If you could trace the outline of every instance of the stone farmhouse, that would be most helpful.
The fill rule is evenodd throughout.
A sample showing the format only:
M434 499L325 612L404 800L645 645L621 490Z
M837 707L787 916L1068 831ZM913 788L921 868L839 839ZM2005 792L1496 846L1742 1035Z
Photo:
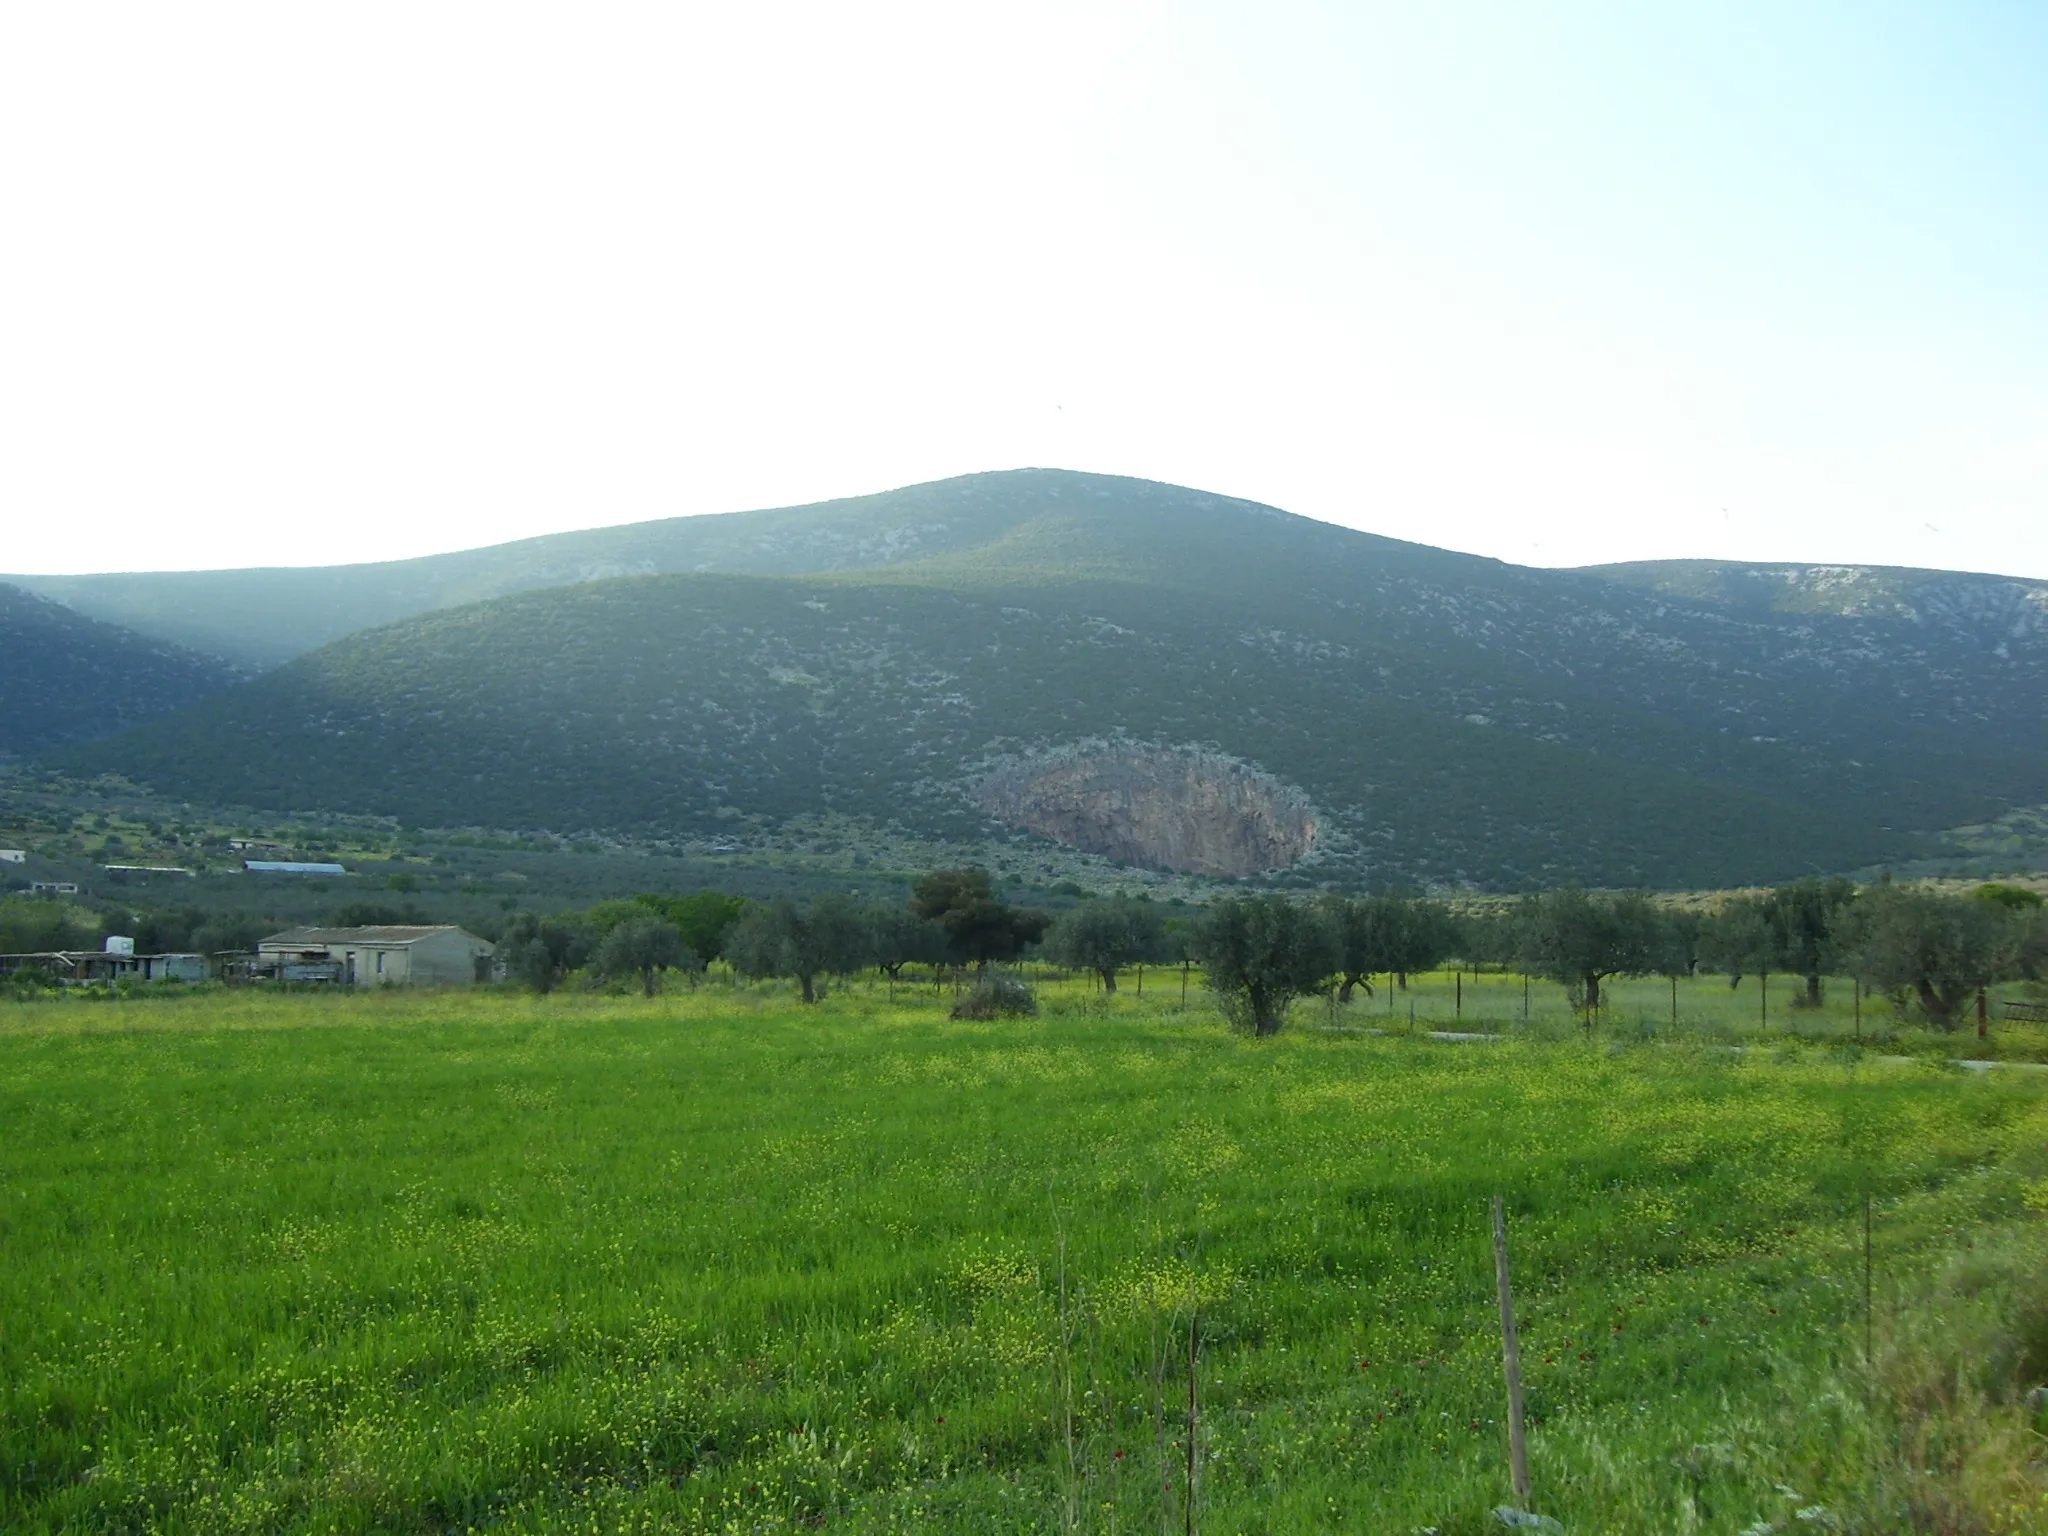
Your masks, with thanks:
M309 927L283 931L260 940L251 974L278 980L323 981L356 986L401 985L469 985L489 978L493 945L453 925L404 926L382 925L355 927Z

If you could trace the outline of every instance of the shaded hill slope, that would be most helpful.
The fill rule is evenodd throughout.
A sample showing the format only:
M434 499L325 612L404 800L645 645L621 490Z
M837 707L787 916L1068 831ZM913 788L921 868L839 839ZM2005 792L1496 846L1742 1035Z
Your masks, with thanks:
M1282 631L1250 605L1116 582L1071 586L944 589L926 582L708 577L633 578L528 594L429 616L350 638L185 712L71 754L74 767L118 770L165 790L251 803L359 809L424 824L623 831L645 836L740 835L819 809L937 836L1009 836L975 802L982 773L1005 761L1109 738L1213 747L1298 787L1319 807L1323 832L1304 873L1358 883L1392 879L1516 886L1574 878L1607 884L1724 884L1907 857L1926 848L1879 814L1893 801L1915 800L1930 827L1991 796L1950 783L1938 729L1890 769L1839 764L1821 746L1749 741L1617 698L1588 647L1584 677L1553 663L1532 665L1457 636L1457 623L1352 621L1349 640L1328 639L1329 616ZM2004 765L2015 782L2039 783L2039 760ZM1800 708L1796 690L1780 688L1779 710Z
M99 736L148 719L227 688L240 674L222 662L82 615L60 604L0 583L0 752L30 753Z

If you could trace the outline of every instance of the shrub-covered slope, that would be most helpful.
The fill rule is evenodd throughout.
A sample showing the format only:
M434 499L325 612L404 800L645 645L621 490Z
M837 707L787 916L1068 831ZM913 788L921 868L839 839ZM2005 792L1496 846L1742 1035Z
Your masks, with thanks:
M1728 739L1615 699L1603 683L1510 666L1470 643L1356 634L1353 645L1259 625L1228 605L1141 588L1101 587L1085 607L1034 593L732 577L656 577L533 593L419 619L340 642L225 695L74 755L77 766L118 769L167 790L236 801L362 809L427 824L612 829L657 836L729 832L820 809L950 837L995 833L970 800L977 769L995 757L1124 733L1142 741L1212 744L1302 788L1323 811L1322 862L1328 875L1518 885L1573 877L1602 883L1717 884L1903 856L1914 845L1874 820L1873 805L1900 776L1835 794L1817 755Z
M2048 800L2048 643L2040 634L1928 625L1893 613L1784 613L1689 601L1587 573L1534 570L1362 534L1223 497L1109 477L1030 471L970 478L858 502L718 521L717 559L844 564L836 574L631 576L535 591L429 614L343 639L208 704L73 755L74 767L116 769L183 797L388 813L416 822L672 835L738 834L815 810L953 836L1000 835L975 804L977 779L992 765L1111 739L1213 750L1281 779L1315 805L1318 841L1306 876L1463 882L1721 884L1925 855L1919 835Z
M139 722L226 688L236 677L234 670L220 661L86 617L56 603L0 583L0 752L27 753L86 740Z

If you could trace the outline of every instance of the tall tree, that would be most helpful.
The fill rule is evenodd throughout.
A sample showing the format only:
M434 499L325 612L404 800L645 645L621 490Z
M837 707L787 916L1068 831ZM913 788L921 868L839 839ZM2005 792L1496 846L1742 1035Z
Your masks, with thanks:
M1151 903L1121 897L1084 902L1055 918L1045 934L1045 953L1058 964L1096 972L1107 994L1116 992L1116 973L1121 967L1160 956L1164 943L1163 921Z
M1321 911L1277 896L1227 898L1214 904L1196 931L1195 953L1228 1020L1262 1039L1279 1033L1293 998L1315 992L1338 964L1337 942Z
M635 897L635 901L655 911L676 927L688 949L696 956L698 969L723 956L726 937L744 914L748 905L744 898L708 890L681 896L665 896L647 892Z
M1015 960L1029 944L1039 941L1051 923L1050 913L1012 906L996 899L988 871L971 867L936 871L919 879L912 888L911 909L920 917L938 924L946 932L953 957L982 968L992 961Z
M1928 1020L1939 1029L1952 1030L1974 993L2020 964L2021 932L2009 913L1996 903L1913 890L1886 882L1866 890L1853 904L1843 908L1836 935L1845 964L1867 986L1882 989L1905 988L1916 996Z
M1638 893L1590 895L1581 889L1568 887L1525 898L1518 913L1518 945L1525 968L1566 985L1576 1002L1590 1011L1601 1007L1601 983L1616 975L1644 975L1656 972L1662 941L1660 915L1646 897Z

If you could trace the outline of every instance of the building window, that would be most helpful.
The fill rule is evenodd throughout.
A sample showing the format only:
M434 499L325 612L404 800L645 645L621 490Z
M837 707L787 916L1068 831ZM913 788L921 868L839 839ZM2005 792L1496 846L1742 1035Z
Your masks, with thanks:
M383 974L385 967L385 956L384 952L378 952L376 956L376 970L379 975Z

